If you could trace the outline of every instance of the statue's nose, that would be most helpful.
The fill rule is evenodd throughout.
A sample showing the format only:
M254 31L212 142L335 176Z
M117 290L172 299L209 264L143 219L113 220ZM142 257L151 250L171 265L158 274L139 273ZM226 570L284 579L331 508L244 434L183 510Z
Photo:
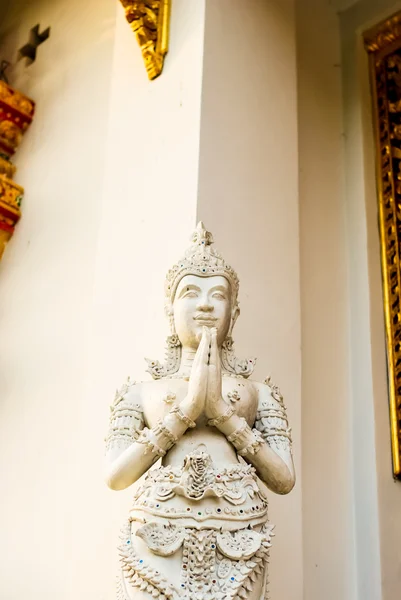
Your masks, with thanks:
M209 312L213 311L213 305L212 305L208 302L205 299L204 301L200 301L197 306L197 309L200 311L205 312Z

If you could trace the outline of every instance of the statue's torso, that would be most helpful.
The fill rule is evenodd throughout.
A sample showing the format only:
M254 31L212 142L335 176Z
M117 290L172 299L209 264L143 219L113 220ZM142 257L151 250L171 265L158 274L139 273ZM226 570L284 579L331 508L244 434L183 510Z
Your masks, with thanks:
M195 429L189 429L165 455L136 483L127 527L122 534L120 552L123 568L123 575L120 581L120 597L126 600L147 600L163 590L162 596L174 600L182 599L225 600L247 596L248 600L259 600L263 594L272 527L268 524L268 506L265 487L257 476L255 468L238 455L232 443L213 426L209 426L203 414L197 421ZM280 426L281 416L266 416L266 410L279 415L280 405L271 395L271 390L268 386L237 377L222 376L222 392L224 399L251 427L261 425L261 419L270 419L271 428ZM180 377L132 385L124 398L124 406L143 413L142 425L151 428L187 395L188 381Z
M232 444L214 426L209 426L203 414L196 422L196 428L189 429L154 468L149 469L136 486L128 525L119 550L127 573L121 580L121 596L124 600L147 599L151 597L150 591L140 591L144 577L152 584L151 591L157 590L159 578L169 593L166 597L210 600L234 598L245 583L249 600L259 600L264 586L265 572L262 568L255 570L255 565L265 565L269 551L271 530L267 522L267 501L253 467L238 456ZM180 404L187 394L188 380L173 378L138 384L131 388L134 405L141 405L146 426L151 429L169 412L174 404ZM261 389L259 385L241 378L223 376L222 391L224 399L252 427L255 421Z
M150 470L135 493L131 516L136 520L144 522L147 518L172 520L181 526L198 527L223 527L230 530L243 526L265 522L267 517L267 500L260 488L255 469L238 456L233 446L217 428L207 425L207 418L203 415L198 418L195 429L188 429L185 434L162 459L162 466ZM189 382L178 378L140 384L135 393L139 391L146 424L150 429L171 410L173 403L178 404L186 397ZM255 421L258 405L258 385L244 379L227 376L223 378L222 390L225 401L252 427Z
M186 433L179 441L167 454L163 460L163 465L178 466L182 464L186 456L202 443L204 445L216 465L224 465L238 462L237 455L234 448L220 431L214 427L208 427L206 417L202 414L197 421L196 429L188 429ZM159 419L164 417L171 410L173 403L178 404L185 398L188 388L188 381L184 379L172 378L138 384L146 424L149 428L154 427ZM225 376L222 383L223 396L228 405L231 405L238 415L245 418L251 427L255 421L258 404L258 387L251 381L241 378Z

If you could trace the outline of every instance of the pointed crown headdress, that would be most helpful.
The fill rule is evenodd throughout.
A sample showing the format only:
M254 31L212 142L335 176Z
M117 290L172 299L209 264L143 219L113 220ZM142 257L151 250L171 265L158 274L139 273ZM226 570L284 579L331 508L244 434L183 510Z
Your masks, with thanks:
M233 306L237 305L237 300L239 288L239 280L237 275L233 268L225 262L221 254L212 246L213 242L213 237L211 233L206 230L203 223L200 221L191 238L191 244L185 253L184 257L179 261L168 271L166 279L165 288L166 300L172 303L174 298L177 287L181 279L187 275L195 275L203 277L207 277L220 275L225 277L231 285Z
M238 302L239 280L237 275L233 268L226 263L220 253L212 247L213 241L212 234L206 230L202 222L200 222L193 234L191 240L191 245L187 250L183 258L168 271L165 284L166 305L167 313L170 318L171 334L167 339L166 359L164 363L150 359L146 359L148 366L148 371L155 380L167 377L173 377L178 372L181 360L181 343L175 331L172 306L177 287L182 278L187 275L197 275L203 277L207 277L220 275L226 278L230 283L232 292L232 309L236 316L230 325L232 327L239 313ZM249 377L253 371L256 363L256 358L240 360L236 357L230 331L222 346L221 358L223 367L227 373L240 377Z

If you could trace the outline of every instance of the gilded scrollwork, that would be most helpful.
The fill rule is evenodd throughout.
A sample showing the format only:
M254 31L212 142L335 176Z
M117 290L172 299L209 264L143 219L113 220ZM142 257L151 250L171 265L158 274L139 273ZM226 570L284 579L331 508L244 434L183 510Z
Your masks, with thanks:
M4 251L6 245L13 234L15 226L21 215L20 207L23 197L24 190L12 180L16 169L10 159L18 147L26 130L33 119L35 105L34 102L10 86L5 81L0 81L0 259Z
M23 188L10 179L4 174L0 172L0 259L4 250L6 242L10 239L14 231L15 226L21 215L20 207L24 192Z
M168 50L169 25L170 5L172 0L120 0L124 8L126 18L136 36L138 42L141 49L143 58L149 79L153 80L161 74L163 68L164 58Z
M375 53L388 48L392 43L397 41L401 35L401 14L396 14L378 25L367 31L364 35L365 48L371 53Z
M16 169L15 165L4 155L0 155L0 174L5 175L7 178L12 179L15 173Z
M7 205L8 209L17 212L19 212L20 207L24 191L22 187L18 185L13 181L9 179L4 175L0 175L0 202L5 205Z
M0 81L0 102L6 106L15 110L18 111L20 118L18 122L23 122L22 128L26 128L28 124L32 121L35 106L34 102L13 88L3 81ZM26 119L21 119L22 114Z
M397 14L369 31L364 35L365 47L370 54L371 78L377 149L377 171L382 263L382 271L387 342L391 428L394 476L401 479L401 296L401 266L400 261L401 239L401 14Z

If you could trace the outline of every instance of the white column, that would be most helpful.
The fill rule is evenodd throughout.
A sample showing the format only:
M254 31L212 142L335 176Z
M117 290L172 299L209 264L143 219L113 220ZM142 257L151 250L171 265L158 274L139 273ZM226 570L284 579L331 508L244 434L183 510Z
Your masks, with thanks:
M301 422L300 373L301 367L300 334L298 185L295 29L293 0L255 0L244 2L240 0L209 0L206 4L206 15L200 149L198 216L215 235L216 245L237 270L241 281L240 292L241 315L234 331L238 355L256 355L259 361L254 376L262 381L269 373L282 389L294 434L294 447L298 479L296 487L288 497L280 497L270 493L270 519L277 527L271 554L270 587L272 599L300 600L302 596L301 485Z
M318 0L300 0L297 5L299 152L300 192L302 343L302 375L303 507L304 589L307 600L338 600L355 599L355 571L351 429L352 407L350 386L347 251L344 192L341 77L341 54L338 17L331 6Z

